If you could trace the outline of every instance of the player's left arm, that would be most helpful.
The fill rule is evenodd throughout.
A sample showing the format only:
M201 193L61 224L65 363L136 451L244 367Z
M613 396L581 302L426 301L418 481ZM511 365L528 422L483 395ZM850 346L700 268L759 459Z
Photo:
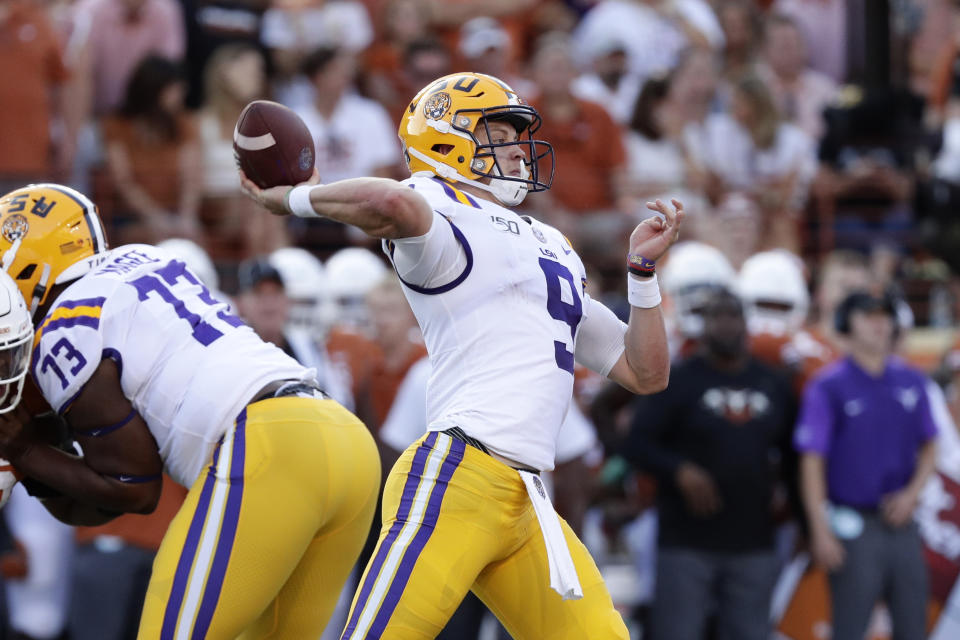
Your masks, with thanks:
M48 444L36 433L24 428L24 413L0 415L0 454L9 459L22 474L40 483L52 493L48 498L64 498L74 500L51 500L48 507L56 517L67 517L73 512L75 520L91 518L90 508L98 510L106 520L120 513L150 513L157 506L162 486L161 477L163 465L154 439L145 423L122 393L117 366L111 359L103 359L69 408L65 416L72 433L82 447L83 455L79 456Z
M628 273L628 298L631 304L631 311L624 339L624 351L607 376L635 393L642 394L655 393L664 389L669 381L670 361L665 326L660 307L660 297L655 275L644 279ZM672 206L659 200L654 203L647 203L647 207L663 216L650 218L640 223L631 234L628 264L650 265L660 259L677 239L685 215L681 203L673 198Z

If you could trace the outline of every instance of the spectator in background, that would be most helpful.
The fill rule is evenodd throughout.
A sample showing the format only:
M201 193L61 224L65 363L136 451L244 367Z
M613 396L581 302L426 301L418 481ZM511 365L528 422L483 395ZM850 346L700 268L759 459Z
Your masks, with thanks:
M536 91L529 81L514 72L512 62L515 57L512 51L513 47L510 36L497 20L485 16L471 19L460 28L457 51L462 60L463 67L501 79L509 85L520 95L531 95Z
M266 87L265 61L261 52L250 44L236 43L221 46L209 59L205 73L205 104L198 117L198 125L203 154L204 175L202 207L200 213L204 244L216 260L239 258L267 253L286 244L284 220L276 217L258 215L255 205L242 195L234 156L233 135L240 112L251 101L265 97Z
M784 504L775 505L774 488L785 461L793 419L791 391L780 373L752 359L747 348L747 332L741 302L727 289L712 292L702 309L703 329L699 354L675 366L667 389L659 394L638 398L631 435L621 454L658 478L659 529L656 592L652 613L653 640L704 640L710 606L715 602L719 640L767 640L770 634L769 617L770 600L779 567L774 551L774 510L782 510Z
M807 66L807 52L802 33L796 23L788 16L774 15L767 21L764 37L764 64L757 68L757 73L766 85L784 119L796 125L814 140L820 140L825 130L823 111L837 98L838 86L830 77Z
M716 6L717 16L724 32L723 65L725 79L729 82L754 72L754 67L763 35L762 19L756 2L752 0L722 0Z
M863 636L877 600L885 600L893 622L893 637L904 640L922 640L925 636L928 579L919 535L913 517L919 494L936 463L936 427L931 414L924 375L891 356L898 331L894 299L888 296L877 297L861 291L850 294L840 305L836 315L837 331L844 336L849 355L814 378L806 389L793 443L801 455L801 492L808 521L811 551L814 561L830 572L833 632L835 640L860 640Z
M92 70L92 48L90 38L93 28L91 15L71 0L47 0L47 12L63 48L63 62L69 72L69 78L55 94L62 105L62 123L54 118L53 125L59 161L57 168L64 172L59 180L83 192L92 191L91 176L92 168L102 166L102 150L98 137L98 123L93 117L94 80Z
M800 129L783 121L765 85L754 76L737 81L733 89L731 115L717 114L709 119L700 136L692 139L691 152L698 163L718 178L723 190L741 190L749 192L760 205L764 218L766 244L787 247L797 251L797 216L806 201L809 185L817 170L816 149L812 140Z
M680 194L689 213L686 223L690 228L688 239L701 238L706 206L703 191L705 174L691 160L687 151L684 138L686 123L683 110L674 108L678 99L673 88L678 71L663 77L653 77L647 80L637 100L629 121L625 139L627 155L624 183L624 194L635 202L630 209L639 209L645 201L664 197L664 194Z
M365 94L381 103L391 115L399 115L409 99L433 77L439 77L448 73L444 71L425 80L418 78L416 82L407 83L402 80L406 66L404 60L408 47L414 43L429 38L429 11L425 0L386 0L382 3L381 10L374 15L378 22L377 29L379 35L362 54L362 81Z
M419 90L438 77L451 73L453 69L451 50L441 41L431 38L426 38L413 41L408 44L403 52L403 61L402 68L397 78L397 96L399 103L391 109L391 114L399 117Z
M701 237L709 239L710 243L723 253L735 270L739 270L747 259L761 249L761 245L766 239L767 222L760 207L751 194L738 191L728 191L700 226Z
M57 90L68 77L57 37L43 8L30 0L13 0L0 4L0 73L4 79L0 86L0 100L5 116L0 119L0 186L5 192L32 182L49 181L55 167L65 172L72 160L70 154L72 147L69 134L55 142L51 136L51 123L60 121L66 105L62 103Z
M374 39L373 26L365 4L357 0L286 0L279 2L272 2L272 6L263 15L260 38L262 43L269 51L276 73L275 95L281 102L292 107L298 107L311 101L310 84L301 82L298 75L307 56L319 48L337 49L354 54L360 54Z
M203 102L203 74L207 60L220 45L242 42L260 47L260 29L263 15L273 0L180 0L184 10L187 35L187 52L186 57L189 89L187 103L191 109L199 108Z
M564 180L557 180L549 192L532 194L530 201L540 217L550 224L558 227L586 252L608 249L610 236L637 224L630 213L616 210L622 192L626 159L621 130L601 105L579 99L572 93L572 83L576 76L569 41L565 34L550 34L541 40L531 62L532 77L538 90L531 102L544 119L538 136L551 142L555 153L556 174L564 176Z
M185 58L185 26L181 6L176 0L81 0L76 10L90 14L91 31L89 37L92 59L94 114L98 116L111 115L124 103L128 85L142 61L149 56L161 56L177 62Z
M791 17L800 28L805 38L811 68L828 76L835 82L842 84L847 80L848 52L849 39L848 35L847 0L775 0L770 10L774 14L781 14Z
M589 70L577 77L573 84L573 91L579 98L603 105L614 120L621 125L625 125L629 122L638 96L641 90L641 82L637 75L630 73L627 55L627 45L622 41L612 37L592 44L589 53Z
M239 265L238 272L239 291L236 297L237 309L240 315L262 339L275 345L303 365L316 369L316 379L325 392L340 403L353 410L354 404L348 381L332 363L324 345L317 343L308 333L289 327L289 318L291 303L286 293L284 281L279 271L266 258L259 257L246 260Z
M303 71L314 88L313 102L295 109L304 121L313 136L316 147L316 165L325 183L353 177L366 176L392 177L397 173L397 158L401 157L395 129L386 110L377 103L355 93L356 58L348 51L332 48L320 48L310 53L303 62Z
M653 198L684 184L686 180L688 163L677 126L682 124L667 108L667 99L670 89L670 80L666 77L655 77L647 80L638 98L630 120L626 138L627 160L627 179L633 196L642 200Z
M150 56L139 64L130 81L122 107L117 114L104 122L103 129L109 175L118 196L121 211L112 222L118 233L118 242L156 242L169 237L199 238L198 215L203 182L202 152L195 124L184 108L186 85L185 78L179 65L165 58Z
M869 289L872 284L872 275L868 267L868 261L863 254L850 250L835 250L822 259L819 265L813 299L815 304L816 313L814 321L807 328L812 337L823 349L824 365L840 357L839 344L841 337L836 333L835 311L845 297L854 291Z
M712 7L706 0L603 0L591 8L583 18L574 33L578 54L588 60L591 44L611 38L617 38L628 46L631 73L644 80L651 75L670 71L676 65L680 52L688 47L706 48L717 52L723 45L723 32Z
M364 423L377 432L386 420L398 388L412 366L427 355L416 319L405 297L399 281L392 272L366 292L366 304L369 315L373 340L380 350L380 358L372 365L367 393L373 420Z

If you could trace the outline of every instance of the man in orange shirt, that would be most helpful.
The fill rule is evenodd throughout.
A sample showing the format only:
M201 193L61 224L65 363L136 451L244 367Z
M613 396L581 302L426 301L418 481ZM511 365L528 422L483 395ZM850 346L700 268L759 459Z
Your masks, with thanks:
M51 89L63 83L68 77L58 40L43 6L28 0L9 0L0 4L0 74L3 78L0 88L0 103L3 107L4 118L0 118L0 192L4 193L26 183L48 179L55 167L63 169L69 166L71 143L60 141L55 145L51 135L52 124L62 112L57 99L51 100ZM63 138L70 138L65 131Z
M569 41L563 36L548 36L540 44L532 59L531 67L538 94L531 104L543 115L543 125L537 135L551 142L556 160L556 174L564 178L556 181L550 191L534 194L530 199L540 218L562 230L579 249L589 253L594 247L601 248L609 245L609 240L638 222L627 214L617 210L626 156L621 130L602 105L578 99L570 88L576 72L571 56Z

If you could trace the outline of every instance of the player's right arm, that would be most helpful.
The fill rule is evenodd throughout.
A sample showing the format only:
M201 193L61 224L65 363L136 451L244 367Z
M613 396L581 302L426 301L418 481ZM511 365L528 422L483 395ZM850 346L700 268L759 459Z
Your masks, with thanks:
M387 239L395 239L421 236L429 232L433 218L433 212L426 199L412 189L394 180L383 178L352 178L324 185L319 183L319 176L316 172L310 181L294 187L285 186L261 189L241 172L242 186L248 196L276 215L294 214L304 217L324 217L357 227L372 237ZM308 202L313 214L306 210L307 187L309 191Z

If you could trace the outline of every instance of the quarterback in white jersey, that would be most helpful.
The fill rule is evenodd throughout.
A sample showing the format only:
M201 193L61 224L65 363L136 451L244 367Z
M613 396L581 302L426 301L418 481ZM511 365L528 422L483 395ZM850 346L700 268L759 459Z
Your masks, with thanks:
M159 500L162 470L190 491L158 550L140 624L139 638L319 636L360 551L375 507L380 469L374 442L363 424L319 389L314 373L256 335L173 254L149 245L130 245L108 250L95 205L80 193L61 185L43 184L20 188L0 198L0 252L3 269L12 276L29 305L35 328L30 368L35 383L83 453L53 447L22 411L0 415L0 451L26 478L23 482L55 516L71 524L100 524L124 512L149 513ZM270 555L269 570L261 561Z
M343 638L433 639L468 589L477 593L516 639L600 639L629 637L592 559L570 528L555 515L538 473L552 468L557 434L571 398L575 360L638 393L658 392L668 383L669 361L654 264L677 238L683 214L680 202L648 204L661 215L641 223L631 235L627 260L631 319L626 325L584 292L585 270L573 248L556 229L510 211L530 191L547 190L552 180L552 147L534 136L541 116L501 80L478 73L458 73L435 80L412 99L401 120L399 133L412 177L403 182L368 177L319 185L319 175L306 185L261 190L244 177L245 191L273 213L326 217L356 226L383 241L422 330L433 370L428 386L426 435L406 450L385 482L381 537L356 594Z

